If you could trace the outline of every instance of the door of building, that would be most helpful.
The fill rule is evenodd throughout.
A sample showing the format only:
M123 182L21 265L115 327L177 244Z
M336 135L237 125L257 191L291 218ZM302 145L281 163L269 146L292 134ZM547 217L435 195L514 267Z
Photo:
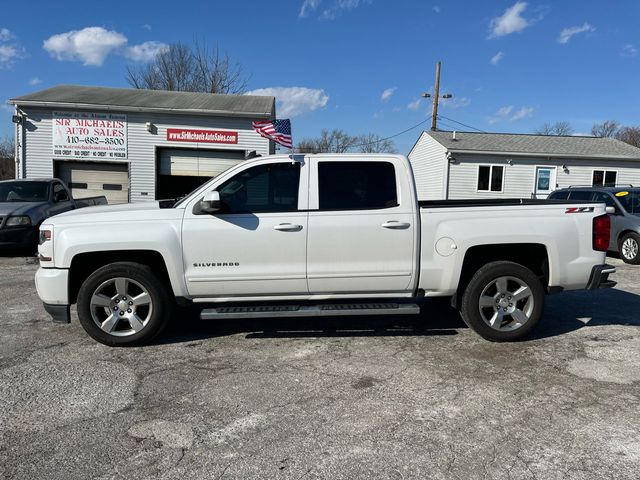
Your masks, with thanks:
M536 172L534 190L534 197L540 199L546 199L551 192L556 188L556 167L540 167L540 166L536 168Z
M77 199L105 195L108 204L128 203L129 199L129 181L128 164L124 163L80 162L62 161L57 163L57 177L64 181L71 191L73 198Z

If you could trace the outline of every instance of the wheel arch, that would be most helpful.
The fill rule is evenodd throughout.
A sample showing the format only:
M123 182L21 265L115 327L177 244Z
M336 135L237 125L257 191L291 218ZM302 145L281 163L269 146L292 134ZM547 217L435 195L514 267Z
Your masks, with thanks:
M617 237L617 243L619 244L624 236L630 233L633 233L637 235L640 235L640 231L629 228L623 229L625 230L620 231Z
M171 292L175 292L175 286L171 280L165 260L161 253L153 250L110 250L108 251L95 251L76 254L72 259L69 271L69 303L76 303L79 290L82 284L93 272L102 267L117 262L133 262L149 266L163 283L168 287Z
M488 263L496 261L510 261L521 265L531 270L540 280L544 289L548 292L549 274L549 255L545 245L537 243L513 243L509 244L493 244L477 245L469 248L465 253L456 292L452 299L453 307L460 305L461 298L469 282L477 270Z

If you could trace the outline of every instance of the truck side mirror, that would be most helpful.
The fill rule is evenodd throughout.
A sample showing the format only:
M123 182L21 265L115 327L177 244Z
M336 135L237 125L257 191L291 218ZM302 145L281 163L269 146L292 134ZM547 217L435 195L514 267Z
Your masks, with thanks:
M202 213L212 214L217 212L222 209L222 205L219 192L214 190L206 193L203 199L198 204L198 210Z

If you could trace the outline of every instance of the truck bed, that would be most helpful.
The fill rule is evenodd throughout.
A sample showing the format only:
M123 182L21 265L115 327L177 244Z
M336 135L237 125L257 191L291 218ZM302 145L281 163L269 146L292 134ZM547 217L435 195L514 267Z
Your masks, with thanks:
M554 200L538 199L516 198L510 198L508 199L467 199L445 200L431 200L418 202L420 208L438 208L453 207L498 206L535 205L572 204L600 203L580 200Z

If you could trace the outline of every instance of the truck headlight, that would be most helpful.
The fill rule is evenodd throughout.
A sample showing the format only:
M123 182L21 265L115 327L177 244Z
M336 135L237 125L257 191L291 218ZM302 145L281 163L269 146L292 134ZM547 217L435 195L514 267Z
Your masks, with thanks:
M32 224L31 220L29 216L10 216L6 221L5 225L8 226L27 226Z
M48 267L52 266L53 256L53 225L41 225L39 232L39 237L38 256L40 261L40 265L44 267Z
M41 245L48 241L50 241L52 237L52 230L45 229L41 229L39 233L39 245Z

